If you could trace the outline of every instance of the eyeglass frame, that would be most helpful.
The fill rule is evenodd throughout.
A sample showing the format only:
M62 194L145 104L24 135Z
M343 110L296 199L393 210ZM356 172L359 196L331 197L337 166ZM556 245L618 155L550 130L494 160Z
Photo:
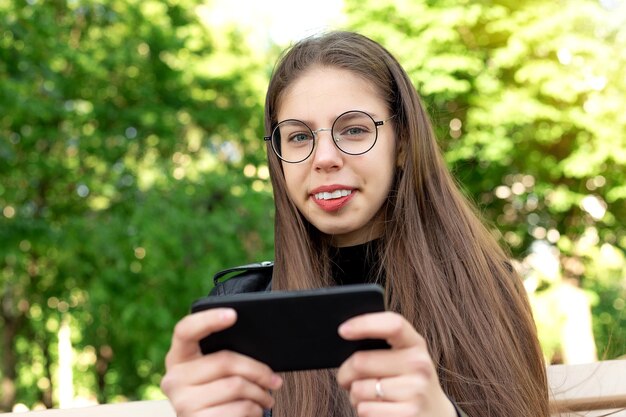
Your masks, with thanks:
M287 163L300 163L306 161L314 152L317 142L318 137L317 136L318 132L330 131L333 144L343 153L355 156L364 154L370 151L376 144L378 137L378 128L396 116L395 114L386 119L377 121L367 112L360 110L349 110L338 115L330 128L321 128L314 130L309 127L305 122L297 119L286 119L279 122L276 125L272 130L271 135L263 137L264 141L269 141L273 152L274 152L279 159ZM376 135L372 144L367 150L357 153L351 153L344 150L337 144L337 141L332 133L336 123L341 117L349 113L356 113L354 112L364 114L370 118L374 124ZM313 135L313 145L308 155L299 161L290 161L285 159L279 154L274 145L274 141L272 139L276 130L282 123L291 121L303 124Z

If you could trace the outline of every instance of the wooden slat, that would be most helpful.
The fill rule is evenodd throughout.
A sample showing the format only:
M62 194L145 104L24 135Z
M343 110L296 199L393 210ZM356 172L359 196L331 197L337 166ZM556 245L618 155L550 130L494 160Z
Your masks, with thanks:
M553 365L548 367L548 380L552 395L551 402L552 413L561 417L585 416L590 417L606 415L612 412L611 417L626 417L626 360L613 360L579 365ZM167 399L158 401L142 401L117 404L110 404L71 409L35 411L24 413L8 413L1 416L48 417L133 417L139 416L162 417L176 417L175 413Z
M552 392L551 407L554 412L608 410L626 408L626 360L611 360L593 363L576 365L553 365L548 367L548 380Z
M156 400L154 401L139 401L113 404L109 404L67 409L55 409L36 411L31 411L24 413L12 413L0 414L4 417L84 417L177 417L168 400Z

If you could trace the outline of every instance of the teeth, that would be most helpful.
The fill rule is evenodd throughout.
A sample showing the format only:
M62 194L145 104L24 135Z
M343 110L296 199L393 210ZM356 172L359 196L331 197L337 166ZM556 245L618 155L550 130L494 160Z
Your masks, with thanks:
M332 193L328 192L315 193L315 198L319 200L327 200L334 199L347 196L351 194L353 192L350 190L336 190Z

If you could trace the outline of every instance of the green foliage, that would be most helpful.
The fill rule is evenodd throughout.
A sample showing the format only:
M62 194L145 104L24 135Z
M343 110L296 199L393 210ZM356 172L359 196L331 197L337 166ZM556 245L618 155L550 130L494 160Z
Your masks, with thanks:
M158 385L174 323L187 312L191 301L210 291L212 273L229 265L272 257L271 196L264 168L256 169L264 159L260 116L262 110L258 82L247 73L262 73L264 67L250 60L237 32L212 34L196 15L197 1L17 1L0 2L0 273L4 343L0 350L4 360L0 375L5 381L1 407L9 410L14 400L27 404L58 405L54 397L58 323L70 315L74 346L78 359L74 381L78 392L94 393L101 402L125 398L144 398Z
M272 205L262 135L263 90L277 50L250 51L240 31L207 28L201 18L211 8L199 0L0 0L0 302L2 410L10 410L13 403L59 405L61 323L69 323L74 356L74 394L104 402L160 396L158 386L173 326L194 300L210 290L212 273L224 267L272 257ZM533 242L546 239L560 249L564 277L574 279L593 297L595 333L600 352L610 359L626 353L625 179L626 150L625 81L626 21L623 3L585 0L549 2L388 1L346 0L351 26L383 42L400 58L428 104L451 168L518 258L525 257ZM548 336L561 319L540 302L556 296L556 282L543 276L536 284L538 295L534 301ZM558 350L558 341L545 337L547 355Z
M626 79L623 74L626 63L626 5L622 2L598 2L590 0L545 2L531 1L511 2L507 1L471 2L465 0L384 2L348 0L346 4L352 27L382 42L403 62L430 110L449 163L473 200L478 202L486 218L498 227L498 232L517 258L526 257L533 242L543 239L559 247L564 278L577 280L580 286L597 296L594 308L594 328L600 354L610 359L626 353L626 315L623 308L626 295L626 231L623 220L626 216L624 185L626 178L626 119L623 110L626 94ZM538 317L538 324L554 322L553 309ZM537 288L547 291L553 283L544 281Z

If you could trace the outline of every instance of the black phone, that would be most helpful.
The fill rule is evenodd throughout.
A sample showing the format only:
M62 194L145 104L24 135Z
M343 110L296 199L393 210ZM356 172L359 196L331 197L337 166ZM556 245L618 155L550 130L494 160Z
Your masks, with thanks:
M236 310L238 315L237 322L230 328L211 334L200 341L201 350L204 354L225 350L235 351L261 361L277 372L332 368L338 367L353 353L359 350L386 349L390 347L385 340L377 339L368 339L349 341L339 337L338 326L350 318L368 313L385 311L383 290L378 284L355 284L310 290L257 292L223 296L209 296L193 302L192 313L219 307L230 307Z

